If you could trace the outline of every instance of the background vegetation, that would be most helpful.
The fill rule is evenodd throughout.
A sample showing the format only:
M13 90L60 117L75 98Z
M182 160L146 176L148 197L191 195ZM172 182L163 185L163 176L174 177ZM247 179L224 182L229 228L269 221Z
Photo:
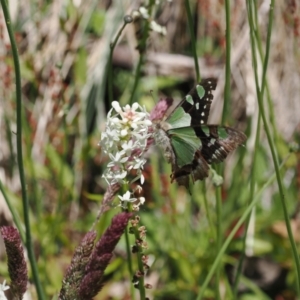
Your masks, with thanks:
M141 223L146 226L150 269L144 281L153 287L145 293L151 299L248 299L294 299L299 298L299 204L300 166L299 162L300 60L300 4L294 0L272 3L268 1L192 1L184 0L155 2L78 0L28 1L9 1L11 18L21 66L23 155L34 253L38 263L38 274L47 299L57 295L61 287L62 279L76 246L95 221L107 184L101 177L107 162L106 158L100 159L101 150L98 144L112 100L118 100L123 105L136 101L144 105L150 110L159 99L166 96L178 99L184 96L199 78L216 77L218 81L209 119L211 124L225 124L244 131L248 141L220 166L214 166L219 175L223 175L224 183L220 186L214 186L214 173L204 182L196 182L192 196L169 180L170 169L158 149L152 148L148 153L148 163L144 173L146 180L144 190L146 202L139 212ZM4 16L0 11L0 174L2 192L0 196L0 226L15 223L24 237L24 223L21 187L17 165L15 69ZM96 299L139 299L139 295L133 295L128 267L125 240L121 239L105 277L107 283ZM150 19L141 19L124 27L124 17L143 6L148 8ZM100 237L120 208L114 206L100 219L97 230ZM0 282L9 278L5 258L5 251L1 245ZM166 35L149 29L151 20L166 28ZM32 282L29 291L35 300L35 290Z

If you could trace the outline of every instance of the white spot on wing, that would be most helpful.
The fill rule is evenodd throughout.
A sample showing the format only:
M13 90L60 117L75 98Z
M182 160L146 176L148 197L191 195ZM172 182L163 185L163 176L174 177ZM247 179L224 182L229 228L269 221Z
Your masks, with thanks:
M215 152L216 154L222 156L222 152L218 149L216 149ZM219 148L223 150L223 147Z

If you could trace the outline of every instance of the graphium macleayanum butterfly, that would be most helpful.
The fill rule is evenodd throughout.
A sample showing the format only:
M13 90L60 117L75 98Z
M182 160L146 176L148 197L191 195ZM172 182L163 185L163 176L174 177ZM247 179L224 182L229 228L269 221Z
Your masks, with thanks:
M156 107L156 111L160 111L160 115L151 115L152 120L155 125L155 137L156 143L162 147L165 156L167 160L172 166L171 181L176 181L179 185L183 185L190 191L190 176L193 182L203 179L208 176L209 168L208 164L217 163L224 161L228 154L234 150L246 140L246 136L241 132L232 128L228 127L207 124L207 122L213 97L212 91L216 88L216 79L205 79L189 92L189 93L176 107L172 109L173 99L169 98L165 99L159 101Z

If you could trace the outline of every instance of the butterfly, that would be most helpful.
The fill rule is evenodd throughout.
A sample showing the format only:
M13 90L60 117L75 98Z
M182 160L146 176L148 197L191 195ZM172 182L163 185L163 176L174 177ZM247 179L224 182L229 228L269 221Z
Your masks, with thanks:
M217 81L213 78L208 78L198 83L174 109L173 105L173 98L167 98L159 101L150 116L154 125L154 137L155 141L163 150L166 160L171 164L172 168L171 181L175 181L180 185L184 185L190 192L190 179L194 182L208 177L210 164L224 161L228 154L246 141L246 137L244 133L230 127L207 124L208 118L213 97L212 91L216 89Z

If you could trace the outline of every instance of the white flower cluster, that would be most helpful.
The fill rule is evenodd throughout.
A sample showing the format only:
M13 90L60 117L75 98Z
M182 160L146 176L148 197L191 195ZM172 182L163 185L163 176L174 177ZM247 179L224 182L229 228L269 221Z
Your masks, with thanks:
M133 11L132 16L133 18L140 17L140 15L143 19L148 20L149 20L151 30L152 30L162 35L166 35L167 34L166 27L160 25L155 21L151 19L147 8L143 6L142 6L137 10Z
M138 211L139 210L139 206L144 204L145 200L145 198L143 197L137 197L139 198L134 197L134 193L128 191L122 196L118 196L121 202L123 207L126 208L128 202L134 203L132 206L132 207L134 211ZM139 185L136 190L140 190L139 191L142 189Z
M7 286L6 285L6 281L4 280L3 284L0 284L0 300L7 300L6 296L5 295L4 291L9 289L11 287Z
M152 20L150 24L150 28L154 31L160 34L165 36L167 33L166 27L164 26L162 26L157 23L153 20Z
M135 170L136 176L132 181L132 182L140 178L142 185L144 181L144 178L142 172L143 167L146 161L142 156L147 147L147 140L153 135L149 130L153 124L149 119L149 115L146 110L137 103L135 103L131 106L126 104L122 109L117 101L112 101L112 107L107 116L106 130L102 134L100 144L104 153L108 155L110 159L105 172L103 175L108 184L112 185L116 183L125 184L129 183L126 178L129 171ZM127 191L120 199L124 202L135 202L137 199L130 196ZM115 110L116 114L112 115Z

